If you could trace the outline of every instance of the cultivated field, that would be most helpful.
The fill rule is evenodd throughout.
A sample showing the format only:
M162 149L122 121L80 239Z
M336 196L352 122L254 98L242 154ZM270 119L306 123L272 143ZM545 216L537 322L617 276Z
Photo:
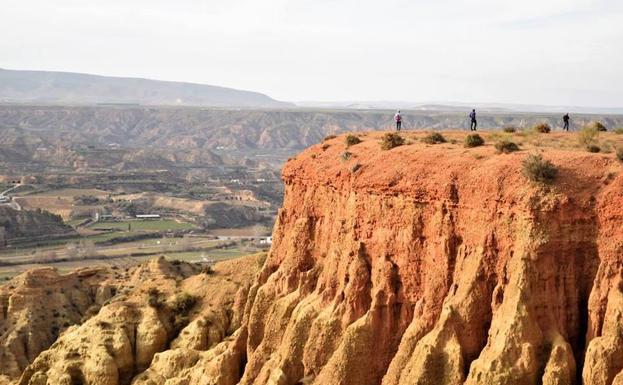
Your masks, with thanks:
M254 242L248 241L221 241L208 236L159 238L110 244L101 244L114 237L91 236L78 239L69 239L63 243L4 250L0 251L0 280L9 278L31 268L45 266L53 266L62 271L69 271L79 267L102 265L126 266L162 255L169 259L183 260L191 262L198 261L214 261L231 258L265 250Z
M196 229L196 226L189 223L168 219L151 219L149 220L132 220L110 221L100 221L88 226L89 229L96 230L104 230L127 231L131 232L136 231L170 231L189 230Z
M74 197L81 196L93 196L102 199L106 198L111 193L102 190L92 189L78 189L68 188L66 189L53 190L26 194L18 194L14 199L25 209L40 209L48 211L61 216L65 222L70 221L72 212L78 208L74 201ZM102 207L102 205L80 205L79 209L85 211L95 211Z

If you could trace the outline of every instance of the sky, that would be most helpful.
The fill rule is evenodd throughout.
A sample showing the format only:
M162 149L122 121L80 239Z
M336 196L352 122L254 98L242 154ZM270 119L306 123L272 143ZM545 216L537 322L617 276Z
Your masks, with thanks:
M0 0L0 68L66 71L203 83L263 92L279 100L296 101L381 101L510 103L602 107L623 107L623 0L299 0L53 0Z

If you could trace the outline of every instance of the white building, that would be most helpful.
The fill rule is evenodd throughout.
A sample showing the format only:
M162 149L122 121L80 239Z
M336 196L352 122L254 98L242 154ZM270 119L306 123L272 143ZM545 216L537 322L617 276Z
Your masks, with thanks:
M263 238L260 240L260 244L265 245L271 245L272 243L272 236L268 236L270 237Z
M94 215L94 219L95 221L99 221L102 220L102 221L114 219L112 214L100 214L99 212L95 212Z
M137 217L135 218L140 219L158 219L162 217L158 214L139 214L135 216Z

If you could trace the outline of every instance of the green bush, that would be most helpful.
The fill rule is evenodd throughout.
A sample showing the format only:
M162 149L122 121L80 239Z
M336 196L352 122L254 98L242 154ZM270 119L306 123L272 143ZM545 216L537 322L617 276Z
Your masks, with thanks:
M503 131L507 133L514 133L516 132L516 128L511 126L508 126L503 128Z
M601 151L601 148L598 146L594 144L591 144L586 147L587 151L591 152L592 153L597 153Z
M403 138L399 135L395 133L387 133L382 137L381 148L383 150L389 150L396 147L400 146L404 144L404 138Z
M617 148L616 152L616 156L618 160L623 162L623 148Z
M422 139L425 143L430 144L446 143L446 139L443 136L443 135L437 132L432 132L426 136Z
M523 168L523 174L529 179L534 182L547 183L554 181L557 175L557 170L553 163L548 160L544 160L540 154L531 154L522 162Z
M551 126L547 123L539 123L532 127L535 132L542 133L550 133L551 131Z
M343 161L347 161L352 157L352 153L351 153L347 151L346 150L343 154L342 152L341 158Z
M361 143L361 139L355 135L349 134L348 136L347 134L345 141L346 141L346 145L349 146L355 145Z
M504 153L506 154L517 151L519 150L519 146L515 143L511 141L503 139L504 140L497 141L494 145L494 146L499 153Z
M615 134L617 134L619 135L623 134L623 128L617 128L613 130Z
M484 140L480 135L476 134L470 134L465 137L464 145L469 148L476 147L484 145L485 141Z

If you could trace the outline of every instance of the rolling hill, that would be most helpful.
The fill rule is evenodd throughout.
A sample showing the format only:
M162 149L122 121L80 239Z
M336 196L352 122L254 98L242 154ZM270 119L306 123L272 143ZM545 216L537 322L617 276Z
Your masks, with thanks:
M153 105L174 105L228 107L283 107L291 104L277 101L264 94L209 85L189 83L151 80L150 79L113 77L67 72L29 71L0 69L0 102L23 103L70 104L86 105L93 104L130 104Z

